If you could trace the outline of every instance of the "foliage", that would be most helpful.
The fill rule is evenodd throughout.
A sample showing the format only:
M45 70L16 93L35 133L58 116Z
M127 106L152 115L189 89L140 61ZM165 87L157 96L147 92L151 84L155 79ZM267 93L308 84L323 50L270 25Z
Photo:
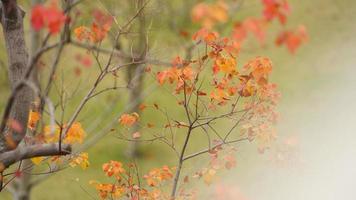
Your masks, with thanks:
M290 6L286 0L262 0L263 9L260 16L249 16L241 21L235 21L228 32L222 32L216 27L229 23L231 15L229 1L217 0L209 3L203 2L198 3L191 8L191 21L199 26L199 30L192 30L191 39L188 32L180 32L191 45L187 49L187 56L177 55L169 62L142 57L131 52L123 52L116 44L123 35L130 33L131 24L140 17L149 2L142 3L135 14L120 26L114 16L105 10L93 9L89 25L77 24L80 13L71 13L72 5L60 9L57 1L36 5L32 8L31 19L32 28L38 32L44 31L48 34L44 41L43 50L59 47L56 58L49 75L49 81L45 88L46 93L38 95L42 102L31 107L27 128L34 135L25 141L37 145L58 144L59 155L49 156L35 156L31 158L34 165L49 165L51 173L66 165L85 169L89 167L89 155L85 152L65 152L70 155L62 156L62 145L80 146L84 143L87 134L78 118L87 102L105 92L118 89L118 81L121 77L120 70L135 63L145 67L141 69L162 89L166 90L177 101L173 104L175 112L183 114L184 118L176 118L168 113L164 105L154 103L137 105L140 111L163 116L165 120L145 123L136 112L120 114L114 126L110 127L110 132L115 133L124 141L148 142L159 141L168 146L177 157L176 166L170 167L166 165L160 168L153 168L141 177L137 162L127 163L112 160L102 165L102 170L110 182L105 182L94 180L89 182L96 190L101 199L119 199L124 197L130 199L194 199L197 192L186 186L193 179L203 180L209 186L223 169L230 170L236 166L234 144L246 141L255 143L260 154L270 148L277 137L275 127L278 117L276 109L280 95L275 84L269 80L273 69L272 61L268 57L256 56L243 65L239 57L251 35L264 47L268 28L276 19L283 28L287 23L287 18L290 13ZM77 54L76 61L88 69L94 65L99 68L93 84L69 118L65 114L67 99L67 94L64 88L65 81L56 77L56 68L64 46L71 44L86 51L86 55ZM294 31L285 29L279 33L275 42L277 46L285 45L292 54L308 39L304 26L300 26ZM194 173L184 173L184 164L187 160L194 159L204 154L208 154L210 159L206 166L197 166ZM193 134L205 133L208 144L206 148L188 154ZM52 83L56 85L58 102L55 106L47 99ZM14 130L21 130L22 126L10 118L7 123ZM113 82L113 86L99 89L104 81ZM33 58L33 63L39 65L41 54ZM81 68L75 68L75 77L81 77ZM47 47L46 43L59 38L59 42ZM113 44L113 49L105 49L104 42ZM218 128L219 123L226 123L226 128ZM145 127L137 132L135 126ZM121 88L130 88L130 82ZM63 84L59 90L57 84ZM184 138L182 142L176 138ZM44 109L45 104L50 108Z

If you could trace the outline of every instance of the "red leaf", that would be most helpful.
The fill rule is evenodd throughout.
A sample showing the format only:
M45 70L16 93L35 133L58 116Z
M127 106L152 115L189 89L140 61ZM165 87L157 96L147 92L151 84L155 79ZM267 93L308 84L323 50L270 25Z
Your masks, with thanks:
M42 29L45 24L44 14L45 10L45 8L41 5L37 5L33 7L31 15L31 21L32 27L33 27L35 31L40 31L38 30Z
M31 24L35 31L38 31L47 26L49 33L54 34L58 33L60 30L62 26L66 21L66 17L63 12L63 11L59 9L57 4L54 3L49 6L51 7L45 7L42 5L37 5L33 7L31 15Z
M59 32L63 24L65 23L66 19L65 15L64 15L63 11L60 10L55 6L54 5L52 6L46 10L45 15L49 31L51 34L55 34Z

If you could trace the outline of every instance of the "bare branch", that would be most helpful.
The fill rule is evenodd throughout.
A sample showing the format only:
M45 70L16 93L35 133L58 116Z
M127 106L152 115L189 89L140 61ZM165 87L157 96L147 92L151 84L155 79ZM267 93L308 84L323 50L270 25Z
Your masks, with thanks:
M62 155L66 155L71 153L71 146L67 144L62 145L62 149L60 150L58 144L39 144L35 145L19 147L14 150L8 151L4 153L0 154L0 163L6 168L15 163L22 160L41 156L49 156Z

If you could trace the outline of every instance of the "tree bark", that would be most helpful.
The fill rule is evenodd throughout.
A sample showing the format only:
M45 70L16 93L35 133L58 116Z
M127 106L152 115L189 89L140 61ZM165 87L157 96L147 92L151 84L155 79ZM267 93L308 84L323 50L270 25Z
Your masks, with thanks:
M13 91L17 85L23 78L27 70L28 55L24 35L23 22L24 12L17 4L15 0L2 0L1 11L1 22L5 39L7 54L8 54L9 74L9 79ZM0 136L0 153L13 149L15 149L25 136L26 132L30 105L33 100L33 91L25 86L17 91L11 109L9 119L14 121L22 127L21 130L12 130L8 127L6 127L4 132Z
M31 184L31 173L33 168L32 166L33 162L29 159L27 159L22 162L21 169L21 171L26 171L26 173L22 173L22 176L18 177L13 183L12 187L13 187L12 193L13 197L14 200L30 200L31 192L32 189ZM30 31L30 55L32 56L36 53L39 48L40 42L40 34L31 28ZM35 85L39 87L38 76L38 71L36 66L33 70L31 78ZM41 3L41 0L31 0L31 4L34 5ZM29 131L27 134L31 134Z

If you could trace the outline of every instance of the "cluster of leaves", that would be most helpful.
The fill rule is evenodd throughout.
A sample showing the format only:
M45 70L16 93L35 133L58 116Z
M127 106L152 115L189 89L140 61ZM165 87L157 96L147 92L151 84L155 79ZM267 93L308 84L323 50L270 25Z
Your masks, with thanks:
M236 167L236 160L235 155L236 149L232 147L227 148L224 150L223 146L217 141L217 146L209 151L210 160L208 166L203 168L192 175L193 178L203 179L204 183L208 185L212 184L212 183L216 177L217 173L222 170L225 169L229 170L235 167Z
M51 1L48 6L46 6L42 4L35 5L32 10L31 17L31 24L35 31L39 31L44 28L47 28L50 34L58 34L64 24L70 19L65 16L65 15L63 11L58 6L57 1Z
M206 96L210 97L210 102L208 106L211 109L216 109L216 106L223 106L228 104L236 108L235 102L230 101L237 98L251 98L252 101L245 101L244 109L248 111L244 127L249 131L245 131L251 141L257 136L261 139L260 149L262 150L268 144L267 138L273 138L272 134L266 138L261 136L257 133L264 133L269 131L272 125L276 122L277 114L274 110L280 96L276 89L276 84L270 83L268 78L272 71L272 66L271 62L268 58L260 57L251 60L240 69L237 66L237 60L239 49L238 43L232 39L226 38L219 38L218 33L207 31L207 29L202 29L196 33L193 37L197 43L203 42L211 49L207 53L198 60L188 61L181 61L181 59L176 59L172 67L156 73L156 77L159 84L162 85L167 82L171 84L175 83L175 93L177 94L184 90L185 94L190 94L194 92L202 98ZM212 60L212 65L210 69L212 76L210 87L205 90L197 87L198 82L198 77L206 67L204 65Z
M222 37L216 32L211 29L215 23L224 21L223 17L211 15L203 17L208 12L216 11L219 16L224 10L223 2L219 0L218 4L206 5L202 3L192 12L198 12L194 20L200 22L205 26L194 34L192 38L196 46L202 45L206 52L202 55L198 54L196 59L185 60L178 56L173 60L171 66L162 70L152 70L150 66L146 68L146 73L152 73L161 87L168 85L168 87L172 86L172 93L178 100L178 104L185 110L189 122L176 121L176 125L169 123L161 128L185 128L190 130L196 122L195 128L202 127L200 123L210 125L215 119L229 119L238 123L227 134L214 141L214 146L207 151L211 158L209 165L196 172L192 177L203 179L206 184L211 184L218 170L223 168L230 169L236 166L236 161L232 150L219 157L219 153L223 151L222 145L229 142L230 134L238 124L242 124L240 134L236 136L238 141L245 139L250 141L257 140L258 150L262 152L269 147L272 141L277 137L273 128L278 116L275 110L280 95L275 84L269 82L269 77L272 71L272 62L266 57L257 57L251 60L241 67L238 66L238 58L240 50L241 42L236 36L236 31L226 37ZM114 184L103 184L95 182L96 187L101 197L106 199L110 195L117 197L124 195L136 198L133 194L137 195L142 191L140 187L134 186L127 173L119 162L113 161L104 165L103 168L107 175L116 177L119 181ZM150 187L158 187L163 180L170 180L172 176L169 167L154 170L144 177ZM118 122L128 129L139 121L138 113L122 114ZM137 132L131 136L135 139L139 139L141 134ZM193 196L192 192L188 194L181 190L181 196ZM214 111L217 114L216 118L211 116L210 111ZM189 182L189 176L185 176L184 183ZM203 87L204 82L209 82L208 88ZM122 181L122 175L126 176L124 185ZM196 101L192 103L192 96L196 96ZM240 116L234 116L240 112L245 113ZM153 106L159 111L158 105ZM206 13L199 16L199 12ZM222 110L229 110L226 114ZM155 195L163 193L155 192ZM142 110L146 107L141 105Z
M94 19L90 28L85 26L81 26L77 27L74 31L74 33L76 37L79 41L89 41L93 43L98 43L105 39L107 35L111 28L113 21L113 17L102 12L102 11L98 10L94 10L92 15Z
M223 150L223 146L245 140L256 141L259 152L264 152L276 138L276 132L274 126L278 118L276 106L280 97L276 84L270 82L269 78L272 72L272 63L267 57L256 57L250 60L245 64L240 64L239 55L241 47L251 33L263 45L266 39L266 27L276 19L284 27L291 9L286 0L262 0L263 10L261 17L249 17L240 22L236 22L231 32L224 37L214 30L215 25L228 22L229 16L229 5L223 0L218 0L211 3L199 3L192 10L192 21L200 24L202 28L191 37L195 47L199 50L187 60L178 55L172 62L170 66L163 69L147 67L145 71L152 74L160 87L166 87L176 98L179 106L187 117L186 121L171 119L165 111L168 123L157 128L169 129L172 134L172 138L166 138L163 134L149 141L160 140L170 146L178 155L179 159L178 168L165 166L153 169L142 177L146 182L142 182L136 164L132 163L126 165L117 161L112 161L103 164L102 169L106 176L110 178L111 183L90 182L96 189L99 195L103 199L113 198L118 199L125 197L133 200L140 199L170 199L162 188L169 180L177 184L183 162L203 153L194 154L186 156L185 147L192 132L200 129L208 135L209 145L208 149L200 152L209 153L211 159L208 165L191 176L195 178L202 178L207 185L211 184L219 169L230 169L236 166L236 161L234 155L235 149L230 147ZM82 144L86 134L80 122L62 123L54 123L50 125L38 124L41 119L40 113L31 110L28 124L28 128L34 132L39 125L41 131L33 142L45 144L57 142L68 144ZM53 0L47 5L37 5L33 8L31 18L32 27L37 31L46 28L52 35L58 33L62 27L69 19ZM112 16L98 10L94 10L91 26L80 26L74 29L74 34L79 42L83 42L99 45L106 38L114 20ZM304 27L300 26L296 31L285 30L280 33L276 40L277 45L286 45L290 52L294 53L299 46L308 38ZM140 115L135 112L122 114L117 122L127 130L140 122ZM84 169L89 166L88 153L82 153L75 156L69 156L70 166L79 166ZM173 128L187 130L186 142L181 152L178 152L174 133ZM216 131L213 127L214 123L221 118L234 124L224 135L224 130ZM78 56L77 61L88 68L92 63L88 56ZM193 192L186 192L182 189L179 196L185 199L194 196ZM130 136L137 142L141 137L141 132L135 132ZM63 161L62 157L54 156L49 161L58 163ZM45 158L40 157L31 159L36 164L40 164ZM138 107L142 112L147 106L143 104ZM158 105L154 104L154 109L163 112ZM189 182L188 174L184 179L184 184ZM146 127L151 128L157 125L148 123ZM17 129L21 128L12 123L12 128ZM215 140L210 138L210 133L214 134ZM101 69L101 73L108 72ZM81 72L77 70L77 76ZM99 79L104 77L100 75Z
M112 183L101 183L97 181L90 181L90 184L94 186L100 195L101 199L119 199L125 197L129 199L135 200L140 199L151 200L168 199L167 196L160 188L164 182L172 179L173 175L173 169L167 166L163 166L162 168L155 168L151 170L145 175L143 177L147 182L141 182L136 164L132 163L125 165L120 162L116 161L110 161L102 165L102 169L106 176L113 179Z
M202 2L196 5L195 6L192 11L192 21L197 23L201 23L204 27L208 28L212 28L216 23L222 23L227 22L228 18L228 13L227 15L228 10L228 6L224 1L220 0L218 1L210 4Z
M296 49L303 43L306 41L307 41L308 36L307 35L306 30L304 26L300 26L295 30L287 30L280 33L275 42L278 46L285 45L291 53L295 53Z
M75 122L68 128L68 125L65 124L61 126L57 125L46 125L42 128L42 132L36 135L36 141L33 141L39 144L51 144L62 140L64 144L81 144L86 136L86 134L80 122ZM54 162L58 164L62 162L65 158L66 159L70 160L70 166L74 167L76 166L80 166L85 170L89 165L88 157L88 153L84 152L76 156L70 156L67 158L56 156L49 159L49 162ZM28 128L33 131L36 129L41 118L41 113L31 110L29 113ZM31 159L35 165L39 165L46 158L42 157L36 157ZM68 130L63 138L64 130L69 129Z
M160 86L173 85L172 94L176 96L180 105L188 110L188 118L194 116L190 110L189 100L193 94L198 100L193 104L196 120L210 119L209 110L219 111L218 107L232 108L228 114L222 114L216 118L228 118L241 111L246 112L239 121L244 124L239 138L245 138L251 141L256 139L261 152L269 146L270 142L274 139L269 132L272 128L277 115L274 109L279 97L275 84L269 82L269 76L272 71L272 64L268 58L256 57L239 69L237 65L237 59L240 47L237 42L229 38L222 38L216 33L203 28L192 37L197 44L204 44L207 53L195 60L184 60L179 56L174 59L171 67L153 73L151 67L145 71L153 74ZM144 196L150 194L148 198L159 199L165 197L161 191L156 189L149 193L133 183L130 170L124 170L121 163L114 161L103 165L103 169L107 176L114 177L119 181L112 184L93 182L101 197L105 199L110 195L116 197L127 196L135 200L136 195ZM221 156L217 156L222 151L222 146L226 140L221 139L214 142L215 147L208 151L211 157L210 165L195 173L192 177L202 178L206 184L211 184L218 170L223 168L230 169L237 165L232 150ZM172 176L171 168L166 167L153 170L143 177L151 188L159 187L164 180L171 180ZM127 113L120 116L118 123L128 129L139 122L139 115L135 113ZM161 128L190 128L192 124L176 121L176 125L168 123ZM204 73L211 73L210 85L204 90L201 86L203 81L210 80L207 78L199 80ZM239 99L245 99L242 110L236 110ZM180 194L185 197L194 195L181 190ZM131 135L135 139L139 139L142 135L138 132ZM147 106L141 104L140 109L144 110ZM186 175L185 184L190 179ZM161 110L155 103L156 110ZM207 107L204 102L208 102ZM229 132L225 137L229 137Z
M236 21L232 31L232 38L242 45L246 40L250 34L254 36L261 45L264 45L266 40L266 33L269 24L270 24L277 19L284 28L287 23L287 16L291 14L289 3L285 0L262 0L263 9L262 16L254 17L255 16L248 17L240 21ZM224 23L228 21L228 7L223 0L218 0L215 4L201 3L195 6L192 11L192 21L199 23L205 28L212 29L215 24L220 23ZM307 40L307 35L304 27L300 26L297 31L289 30L283 30L278 36L276 40L277 47L278 46L285 44L291 53L295 53L296 49Z

